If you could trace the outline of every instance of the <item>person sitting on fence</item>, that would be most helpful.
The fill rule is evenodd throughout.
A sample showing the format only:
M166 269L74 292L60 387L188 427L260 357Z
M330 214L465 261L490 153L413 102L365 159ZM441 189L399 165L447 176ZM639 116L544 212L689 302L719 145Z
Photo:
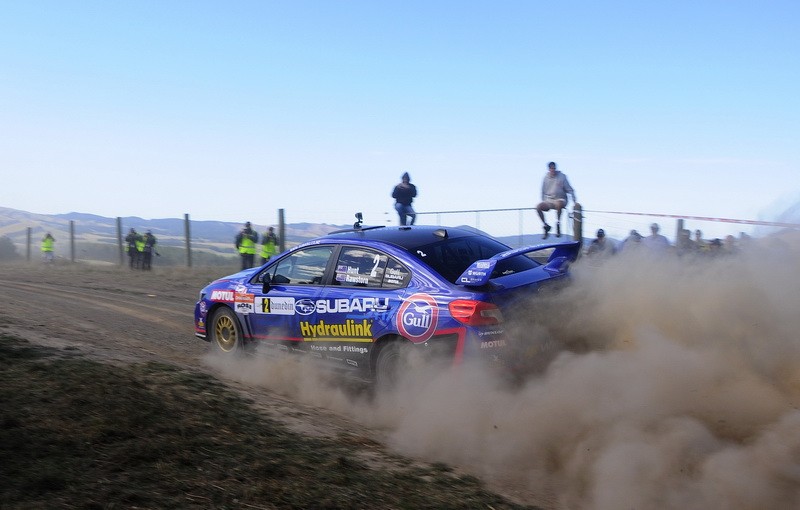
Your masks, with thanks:
M552 227L547 223L544 216L544 212L555 209L556 213L556 237L561 237L561 227L560 222L562 211L566 206L568 202L568 195L572 195L572 199L577 203L575 192L573 188L568 181L567 176L561 172L557 170L555 161L548 163L548 171L543 180L541 191L541 201L536 208L537 213L543 224L544 232L543 239L548 239L550 231Z

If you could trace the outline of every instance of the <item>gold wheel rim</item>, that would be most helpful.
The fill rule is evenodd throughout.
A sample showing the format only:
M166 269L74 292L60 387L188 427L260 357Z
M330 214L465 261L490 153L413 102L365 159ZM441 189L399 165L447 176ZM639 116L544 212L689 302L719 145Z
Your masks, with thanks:
M223 315L216 320L214 329L215 333L215 339L220 349L226 352L232 351L236 346L238 338L236 327L233 321L230 317Z

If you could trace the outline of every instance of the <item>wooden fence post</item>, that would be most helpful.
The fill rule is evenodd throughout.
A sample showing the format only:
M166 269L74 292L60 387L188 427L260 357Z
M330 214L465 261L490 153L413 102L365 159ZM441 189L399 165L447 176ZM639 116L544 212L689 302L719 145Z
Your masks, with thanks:
M119 257L119 265L122 266L124 265L124 257L122 233L122 224L121 217L117 217L116 220L117 234L117 238Z
M70 220L70 259L71 263L75 263L75 224L74 220Z
M278 233L279 240L278 238L281 253L286 250L285 239L285 212L283 208L278 210L278 218L279 222L278 226L279 234Z
M574 240L582 241L583 237L582 232L582 206L576 203L573 209L572 218L573 216L573 227L574 235L573 233Z
M185 213L184 217L185 229L185 241L187 257L187 267L191 268L192 266L191 249L190 222L188 213Z

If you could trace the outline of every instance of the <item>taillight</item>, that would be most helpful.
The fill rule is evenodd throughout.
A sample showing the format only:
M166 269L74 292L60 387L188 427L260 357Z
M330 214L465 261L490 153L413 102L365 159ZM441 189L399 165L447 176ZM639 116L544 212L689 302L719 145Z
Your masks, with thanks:
M451 316L460 322L467 325L473 326L492 325L501 323L503 321L502 314L499 308L493 304L481 301L471 300L454 300L449 305L449 309Z

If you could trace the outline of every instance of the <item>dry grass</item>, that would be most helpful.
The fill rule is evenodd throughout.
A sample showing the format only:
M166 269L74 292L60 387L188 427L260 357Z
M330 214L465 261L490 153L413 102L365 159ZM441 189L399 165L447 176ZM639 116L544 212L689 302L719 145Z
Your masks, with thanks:
M210 508L521 508L484 489L476 479L458 475L445 466L419 467L397 456L394 468L376 468L359 459L356 450L358 438L344 436L335 441L302 437L253 411L248 402L226 388L213 377L153 363L120 367L89 361L71 353L36 347L16 338L0 336L0 507L11 509L44 508Z

